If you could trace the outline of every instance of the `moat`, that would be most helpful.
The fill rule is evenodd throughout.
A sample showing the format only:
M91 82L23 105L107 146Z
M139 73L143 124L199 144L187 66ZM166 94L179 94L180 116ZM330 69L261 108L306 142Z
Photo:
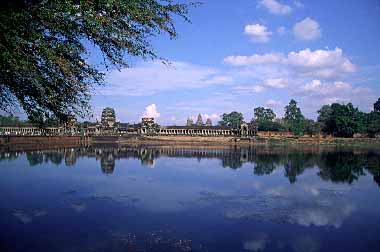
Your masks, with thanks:
M233 147L155 146L125 146L105 144L67 148L33 149L17 151L3 149L0 153L0 224L0 252L56 251L70 251L191 252L288 251L380 251L380 149L306 146L237 146Z

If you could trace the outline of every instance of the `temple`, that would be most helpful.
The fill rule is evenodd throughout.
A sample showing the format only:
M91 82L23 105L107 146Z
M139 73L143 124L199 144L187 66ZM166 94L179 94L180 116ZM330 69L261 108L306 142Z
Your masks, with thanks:
M81 135L85 136L108 135L113 135L121 136L125 135L168 136L224 136L249 137L257 135L257 128L255 124L242 122L240 126L235 128L226 126L213 126L210 118L208 118L204 124L202 116L199 113L195 125L191 118L187 119L186 126L162 126L156 123L153 118L142 118L141 123L135 124L121 123L116 120L116 114L114 109L107 107L102 112L101 117L101 121L93 123L89 122L80 123L73 119L69 122L63 125L56 127L51 127L41 128L33 126L0 125L0 135Z

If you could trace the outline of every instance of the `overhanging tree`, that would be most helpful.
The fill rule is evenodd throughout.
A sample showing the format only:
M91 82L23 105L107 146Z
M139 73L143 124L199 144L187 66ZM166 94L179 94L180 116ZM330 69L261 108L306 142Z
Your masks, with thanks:
M160 58L152 48L149 38L162 33L167 33L172 39L177 37L173 16L180 16L183 20L188 21L188 9L194 3L184 4L176 3L172 0L13 0L3 1L0 11L0 110L12 112L15 106L19 106L23 109L31 120L41 122L53 116L63 121L73 114L83 117L89 114L89 99L95 86L103 84L104 74L99 66L89 63L88 59L89 53L86 45L90 44L101 51L106 68L120 68L129 66L125 59L125 55L154 59Z

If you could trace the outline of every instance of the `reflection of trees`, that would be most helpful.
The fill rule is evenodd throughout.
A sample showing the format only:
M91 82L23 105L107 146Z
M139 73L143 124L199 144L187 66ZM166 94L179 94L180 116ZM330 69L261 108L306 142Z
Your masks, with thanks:
M3 152L5 153L0 153L0 162L4 160L14 160L18 158L18 153L14 152Z
M232 169L236 169L240 168L243 164L242 157L242 155L240 151L236 149L234 149L226 153L222 157L222 165L223 167L227 167Z
M327 153L323 153L320 157L319 162L318 162L320 170L318 174L323 180L329 180L333 182L344 182L351 183L359 178L359 176L365 175L363 168L364 169L366 158L364 155L355 155L354 152L331 152Z
M364 174L365 169L371 175L376 183L380 186L380 156L378 152L374 151L371 152L346 150L345 151L329 150L306 150L294 148L283 148L255 147L251 146L247 147L242 146L228 149L209 148L179 147L172 146L160 147L148 146L142 147L130 146L107 145L103 146L88 146L75 148L52 150L27 152L26 156L30 166L34 166L46 162L50 162L56 164L61 164L64 158L66 167L75 165L77 159L82 156L99 159L102 172L106 174L112 174L115 168L116 160L123 159L140 159L143 166L153 166L155 160L163 156L168 157L195 158L199 160L206 158L215 158L222 161L222 166L233 169L237 169L243 166L244 163L253 163L253 173L258 176L271 174L277 169L284 169L284 175L292 183L297 182L297 176L301 175L306 169L314 167L319 167L318 175L324 180L336 182L352 183ZM19 152L5 152L0 154L0 162L4 160L17 158L20 154Z
M367 166L366 168L370 174L374 175L373 176L374 181L376 182L379 187L380 185L380 156L372 152L370 152L367 157Z
M26 156L30 166L36 166L34 165L42 164L44 160L44 157L43 153L37 152L28 152L27 154L26 152Z
M280 166L282 158L282 156L277 154L265 153L261 154L263 155L257 155L255 159L255 163L254 172L255 175L268 175L272 173L276 168Z
M296 182L296 178L297 176L302 174L306 168L310 168L314 166L314 155L310 153L300 152L292 152L287 155L285 161L284 166L285 172L285 176L289 179L290 183L292 183Z
M64 156L65 155L61 152L49 152L45 154L45 160L48 161L53 162L51 163L56 164L58 165L62 163Z

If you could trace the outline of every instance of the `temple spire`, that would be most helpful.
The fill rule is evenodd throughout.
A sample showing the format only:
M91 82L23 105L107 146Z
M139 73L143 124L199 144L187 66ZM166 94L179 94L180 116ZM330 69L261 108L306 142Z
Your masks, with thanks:
M203 122L201 114L198 114L196 125L199 126L203 126Z

